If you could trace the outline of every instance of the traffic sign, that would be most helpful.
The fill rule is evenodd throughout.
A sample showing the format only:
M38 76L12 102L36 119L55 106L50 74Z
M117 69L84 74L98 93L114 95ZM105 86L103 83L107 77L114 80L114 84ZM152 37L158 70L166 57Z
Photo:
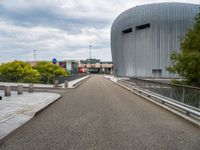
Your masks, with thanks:
M57 62L57 60L55 58L52 60L53 64L56 64Z

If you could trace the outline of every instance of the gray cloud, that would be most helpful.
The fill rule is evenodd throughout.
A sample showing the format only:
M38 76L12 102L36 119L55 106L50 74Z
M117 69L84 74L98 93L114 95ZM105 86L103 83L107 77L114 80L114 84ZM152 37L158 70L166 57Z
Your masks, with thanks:
M120 0L112 0L108 1L104 0L41 0L0 0L0 63L17 59L24 60L33 60L33 49L37 49L37 58L41 60L49 60L55 57L61 60L64 59L84 59L88 58L88 45L92 43L92 56L104 60L111 60L110 43L110 27L115 18L123 11L129 8L137 5L155 2L163 2L164 0L155 0L150 2L147 0L126 0L128 1ZM200 3L199 0L191 0L190 3ZM187 0L179 0L179 2L187 2ZM169 2L173 0L166 0Z

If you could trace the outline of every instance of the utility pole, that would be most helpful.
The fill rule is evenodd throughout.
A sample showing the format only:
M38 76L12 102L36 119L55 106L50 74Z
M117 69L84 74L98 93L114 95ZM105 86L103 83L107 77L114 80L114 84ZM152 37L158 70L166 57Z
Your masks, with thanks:
M89 58L91 61L91 51L92 45L89 45L89 51L90 49L89 54L90 58Z
M91 51L92 45L89 45L89 60L90 66L89 73L90 73L92 69L90 68L92 68L91 63Z
M34 48L33 52L34 50L34 62L36 62L36 50Z

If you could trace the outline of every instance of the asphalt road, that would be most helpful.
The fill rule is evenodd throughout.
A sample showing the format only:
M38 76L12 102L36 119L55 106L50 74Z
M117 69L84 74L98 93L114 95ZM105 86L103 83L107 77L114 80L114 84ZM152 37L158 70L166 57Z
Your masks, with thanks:
M1 150L7 149L10 150L49 150L53 149L58 150L62 149L64 150L68 149L83 150L97 149L102 150L146 150L144 149L153 150L200 150L200 129L184 120L169 112L143 99L105 79L101 76L93 76L76 89L66 91L62 93L63 97L59 100L43 111L30 121L15 131L3 141L0 147Z

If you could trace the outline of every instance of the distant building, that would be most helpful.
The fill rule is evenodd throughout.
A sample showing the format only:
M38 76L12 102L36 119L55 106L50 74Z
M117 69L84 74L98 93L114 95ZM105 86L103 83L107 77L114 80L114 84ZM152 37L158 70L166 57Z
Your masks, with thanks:
M66 61L62 61L66 63L66 70L72 75L80 73L78 71L78 69L79 61L71 60L64 60Z
M109 61L104 61L102 62L98 59L85 59L87 60L82 60L78 61L74 60L65 60L59 61L54 65L58 65L60 66L67 71L71 75L73 75L81 73L103 73L108 74L112 73L112 71L113 63ZM29 61L26 63L28 63L32 66L35 66L38 61ZM53 62L51 61L46 61L49 62Z
M108 74L112 73L112 71L113 63L109 61L106 62L106 61L101 62L99 59L88 59L84 60L80 60L79 67L79 72L83 72L84 70L84 72L93 73L104 73Z

